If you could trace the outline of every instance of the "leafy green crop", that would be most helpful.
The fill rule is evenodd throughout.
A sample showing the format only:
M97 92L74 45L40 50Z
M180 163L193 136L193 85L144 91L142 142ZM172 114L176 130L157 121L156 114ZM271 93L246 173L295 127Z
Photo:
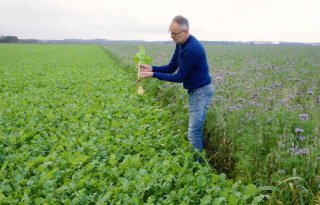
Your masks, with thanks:
M271 203L296 204L319 204L320 164L320 122L319 118L320 108L319 84L320 80L320 46L221 46L204 43L207 53L208 63L214 78L215 90L214 102L207 115L205 128L205 139L208 158L218 172L226 173L228 177L242 180L249 183L279 187L272 190L275 197ZM186 93L179 85L158 81L155 86L148 85L148 93L152 93L157 101L172 112L171 118L176 118L177 127L187 126L187 109L188 103ZM154 59L156 65L162 65L170 61L175 44L165 44L149 43L144 45ZM105 45L111 51L121 57L123 62L130 62L136 44ZM298 180L294 177L300 177L304 180Z
M139 52L137 52L133 58L134 61L136 65L145 64L151 64L153 60L152 59L150 56L146 55L146 52L144 47L143 46L139 46Z
M150 56L146 55L145 48L143 46L139 46L140 50L133 56L133 60L137 68L138 77L137 78L137 82L138 92L141 96L144 92L144 91L141 85L140 84L140 65L143 64L151 64L152 62L152 58Z
M190 145L185 136L170 117L170 111L157 106L151 98L134 95L134 83L130 71L123 69L110 58L99 46L89 45L17 45L0 45L0 204L162 204L249 204L264 201L259 187L244 184L240 181L236 183L226 179L225 175L216 175L210 167L197 163Z

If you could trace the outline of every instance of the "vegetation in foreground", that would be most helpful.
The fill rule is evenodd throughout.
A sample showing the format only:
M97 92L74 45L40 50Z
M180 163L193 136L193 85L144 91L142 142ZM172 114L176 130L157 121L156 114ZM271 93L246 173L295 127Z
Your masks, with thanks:
M252 46L219 46L205 45L209 63L214 77L215 89L214 104L208 114L205 130L206 136L206 147L208 158L214 168L221 173L226 173L228 177L248 183L254 183L260 185L272 185L273 194L268 203L297 204L315 204L320 203L320 118L320 92L319 88L320 72L320 47ZM175 119L177 126L183 128L186 124L187 108L186 93L180 86L167 83L152 82L144 85L146 93L152 93L162 105L172 110L176 117ZM161 44L145 44L146 51L155 59L155 64L165 64L169 61L175 45ZM123 62L130 63L130 59L138 45L119 45L104 46L119 57Z
M188 142L184 136L185 130L178 130L176 122L172 120L170 110L159 106L150 95L138 96L135 90L136 71L130 67L122 68L98 46L62 45L0 45L0 204L7 204L210 204L256 204L264 200L267 195L263 195L260 186L227 180L224 174L216 175L208 165L198 164Z

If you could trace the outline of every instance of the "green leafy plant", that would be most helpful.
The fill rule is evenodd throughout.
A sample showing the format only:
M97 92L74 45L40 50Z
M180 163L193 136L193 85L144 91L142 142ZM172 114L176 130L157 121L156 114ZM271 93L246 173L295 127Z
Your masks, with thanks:
M320 48L316 46L311 47L305 46L288 47L284 46L221 46L205 44L209 66L213 75L215 87L214 103L207 114L204 137L208 159L217 171L226 173L228 177L263 186L268 185L277 187L273 194L276 198L284 203L298 191L303 194L295 199L302 199L306 203L313 204L309 201L315 200L314 204L320 204L320 182L320 150L319 113L320 103L319 90ZM179 111L188 106L185 96L185 91L177 92L178 88L172 89L175 84L160 81L153 91L148 84L148 91L159 99L157 103L171 109L173 114L169 117L180 116L176 123L182 126L183 115L178 115L183 112L186 116L187 109ZM154 64L163 64L169 61L174 47L169 44L150 44L144 47L152 52L153 56L158 56L154 60ZM135 44L122 46L107 46L114 52L122 56L129 52L128 62L134 53ZM297 175L304 181L292 177L291 170L296 169ZM280 181L290 179L278 185ZM162 92L157 92L160 88ZM311 192L314 196L310 197Z
M143 46L139 46L139 52L138 52L133 56L133 60L136 66L137 70L137 84L138 94L142 95L145 92L140 84L140 65L143 64L151 64L152 62L152 58L146 54L145 48Z
M96 45L49 45L12 44L8 45L0 45L0 189L0 204L162 204L253 204L264 201L260 191L256 187L239 182L235 184L224 176L215 174L210 167L196 162L194 152L190 152L190 144L172 118L170 110L156 105L153 98L136 96L133 92L135 82L131 79L135 73L134 69L129 70L122 67Z

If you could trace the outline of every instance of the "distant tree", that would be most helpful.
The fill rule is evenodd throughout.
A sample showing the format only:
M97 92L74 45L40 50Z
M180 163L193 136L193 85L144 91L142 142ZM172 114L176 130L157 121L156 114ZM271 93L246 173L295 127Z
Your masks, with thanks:
M1 36L0 38L0 42L4 42L9 43L14 42L18 42L19 40L17 36Z

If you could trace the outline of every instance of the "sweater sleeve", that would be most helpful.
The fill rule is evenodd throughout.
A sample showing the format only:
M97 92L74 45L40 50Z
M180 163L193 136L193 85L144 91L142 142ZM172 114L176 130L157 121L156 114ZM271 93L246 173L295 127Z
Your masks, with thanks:
M153 77L160 79L158 80L163 80L173 82L180 83L184 81L185 79L189 74L194 65L195 65L198 58L197 53L194 49L187 49L184 53L181 60L178 71L177 72L173 74L157 72L156 69L153 74Z
M178 66L178 54L179 50L177 45L174 52L174 53L168 65L162 66L152 66L152 68L153 72L162 73L171 73L171 74L175 72L177 70Z

